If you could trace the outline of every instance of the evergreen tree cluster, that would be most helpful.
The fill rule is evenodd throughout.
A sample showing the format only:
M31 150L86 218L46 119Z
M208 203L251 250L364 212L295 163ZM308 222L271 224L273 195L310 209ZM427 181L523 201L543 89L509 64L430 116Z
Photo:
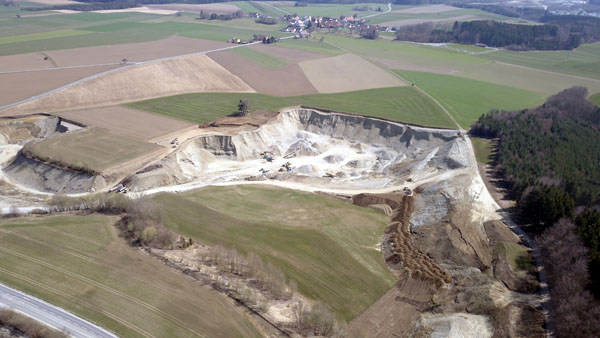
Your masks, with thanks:
M470 130L471 134L482 137L498 139L496 158L496 170L503 178L517 202L523 221L532 225L531 229L537 233L541 233L563 219L571 219L575 224L577 233L587 248L587 258L592 291L600 297L600 207L600 125L600 109L587 100L587 89L582 87L573 87L551 97L542 105L536 108L518 111L492 111L480 117Z

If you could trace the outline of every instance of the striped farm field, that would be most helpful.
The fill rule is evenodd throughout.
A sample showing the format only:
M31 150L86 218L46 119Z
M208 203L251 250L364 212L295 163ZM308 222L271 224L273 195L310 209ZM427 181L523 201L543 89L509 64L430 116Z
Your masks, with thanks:
M89 214L79 216L73 215L61 216L27 217L0 220L0 282L64 308L125 338L134 337L262 337L243 311L223 295L166 266L158 260L127 244L119 235L114 225L118 220L117 216Z
M431 95L450 112L463 128L468 129L477 118L491 109L510 110L536 106L544 101L544 96L540 94L510 87L455 76L409 71L396 71L402 76L409 81L414 83Z
M439 106L412 87L393 87L332 94L317 94L288 97L275 97L267 95L247 93L243 94L235 93L201 93L180 95L147 100L128 104L130 107L196 123L208 122L235 113L239 100L245 98L249 99L253 110L266 110L275 111L288 106L302 105L389 119L402 122L437 127L454 127L452 122Z

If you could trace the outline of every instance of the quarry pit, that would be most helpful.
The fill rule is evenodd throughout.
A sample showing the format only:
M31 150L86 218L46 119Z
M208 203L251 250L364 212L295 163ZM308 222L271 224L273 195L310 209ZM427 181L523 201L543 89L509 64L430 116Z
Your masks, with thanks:
M462 131L421 127L374 118L295 107L270 116L257 123L251 120L235 125L217 121L187 133L163 145L167 148L159 157L126 166L131 171L110 175L82 173L25 157L19 150L29 139L43 140L61 136L59 118L35 119L33 124L11 122L0 129L0 177L12 193L0 198L0 207L44 207L48 197L57 192L80 196L95 191L106 191L116 184L126 185L132 198L153 193L183 191L213 185L268 184L299 190L328 193L351 200L354 204L379 210L390 217L390 224L382 236L381 251L389 267L398 278L398 284L379 301L354 320L355 325L368 329L372 337L385 337L396 332L395 319L384 314L396 311L405 315L408 326L435 336L464 337L492 337L499 324L517 333L521 314L528 314L531 318L522 319L531 322L540 319L537 308L543 300L524 285L532 282L517 276L507 268L506 258L500 257L494 244L499 236L499 208L487 190L479 174L470 140ZM519 244L519 237L504 234L503 240ZM56 123L55 131L47 125Z

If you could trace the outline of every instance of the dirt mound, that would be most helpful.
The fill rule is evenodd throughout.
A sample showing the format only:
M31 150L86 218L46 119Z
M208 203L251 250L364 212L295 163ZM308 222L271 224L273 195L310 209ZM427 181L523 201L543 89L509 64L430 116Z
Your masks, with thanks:
M382 247L383 255L386 261L391 268L399 271L402 276L409 276L413 279L430 282L438 288L445 284L451 282L450 276L432 259L415 248L412 243L409 220L414 208L413 197L408 195L390 196L380 196L369 194L361 194L353 197L354 203L362 206L387 204L393 208L393 212L390 224L386 227Z
M17 106L5 109L2 113L11 114L28 112L51 111L56 111L112 105L139 100L163 96L194 92L254 92L254 90L236 76L232 74L205 55L194 55L180 58L133 66L101 75L50 94Z
M53 135L58 132L60 121L58 117L41 115L34 115L20 118L0 118L0 145L7 144L17 144L35 138L45 138Z

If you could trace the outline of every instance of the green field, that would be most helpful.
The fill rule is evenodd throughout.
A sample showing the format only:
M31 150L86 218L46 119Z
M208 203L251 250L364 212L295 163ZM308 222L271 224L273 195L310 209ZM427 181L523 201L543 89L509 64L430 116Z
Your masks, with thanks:
M478 55L474 55L450 49L411 43L400 42L381 39L377 40L369 40L353 38L332 34L325 34L325 41L356 54L370 58L374 58L378 61L385 60L390 64L387 68L425 71L448 74L535 92L548 96L552 95L562 90L576 85L585 86L593 93L600 92L600 81L577 78L569 75L552 74L542 70L530 69L524 69L518 66L507 65L484 58L483 56L493 55L495 52Z
M284 60L280 59L267 54L262 53L258 51L248 48L235 48L230 51L241 56L263 67L268 68L275 68L283 66L289 63Z
M280 37L290 34L273 31L273 27L262 25L258 28L257 24L240 21L241 28L233 24L226 26L220 24L209 24L205 21L191 20L187 17L178 18L173 16L166 17L148 14L134 13L116 13L110 14L88 13L56 15L0 21L0 42L3 46L0 50L0 55L8 55L32 52L106 45L152 41L167 38L175 34L187 37L226 42L233 37L250 40L254 34L261 34ZM80 32L85 35L66 34L66 32ZM33 36L35 43L31 42Z
M57 30L59 31L54 31L39 33L28 34L8 37L0 38L0 44L14 43L21 42L26 42L40 40L66 37L82 35L91 34L90 32L81 30Z
M300 40L294 39L285 39L287 40L282 40L277 44L286 47L303 50L311 52L319 53L333 56L342 54L345 52L340 49L325 42L321 42L317 40L308 40L304 39Z
M475 137L471 136L470 138L473 145L474 150L477 162L481 164L486 164L490 162L493 150L493 145L492 141L488 139Z
M59 306L112 331L122 337L261 337L244 312L224 296L215 292L136 249L129 247L118 234L114 225L119 217L98 215L28 217L0 220L0 281L6 284Z
M550 71L580 76L597 79L600 79L600 43L583 44L579 47L571 51L567 51L563 50L559 51L514 51L502 50L491 53L479 55L479 57L486 59Z
M473 16L467 20L482 20L491 19L500 21L513 20L515 19L477 9L458 9L436 13L401 13L391 12L370 18L370 22L376 24L387 23L385 22L413 19L420 19L433 20L448 19L461 16ZM385 9L387 9L387 5L385 5Z
M542 103L545 99L543 95L513 88L459 77L429 73L406 71L396 71L403 77L429 93L448 110L464 129L468 129L477 118L491 109L510 110L533 107Z
M369 209L358 207L331 197L321 195L265 186L233 186L229 187L213 187L176 194L159 194L154 197L165 209L168 226L178 233L204 243L232 247L244 253L255 252L265 260L282 269L288 278L296 282L299 290L305 296L322 301L330 306L334 312L346 320L351 320L380 298L396 281L387 268L380 253L376 250L388 220L386 216Z
M300 104L309 106L389 119L409 123L439 127L455 127L453 123L441 109L431 100L411 87L394 87L333 94L318 94L290 97L275 97L262 94L212 93L187 94L154 99L127 104L130 107L184 120L196 123L208 122L235 112L240 99L249 98L253 110L265 110L276 111L281 108Z
M161 150L160 146L150 143L143 142L127 136L113 133L101 128L91 128L61 135L28 145L25 150L28 155L38 159L70 167L98 173L104 170L156 151Z
M596 94L590 96L589 99L591 102L595 104L595 105L600 107L600 93L596 93Z

